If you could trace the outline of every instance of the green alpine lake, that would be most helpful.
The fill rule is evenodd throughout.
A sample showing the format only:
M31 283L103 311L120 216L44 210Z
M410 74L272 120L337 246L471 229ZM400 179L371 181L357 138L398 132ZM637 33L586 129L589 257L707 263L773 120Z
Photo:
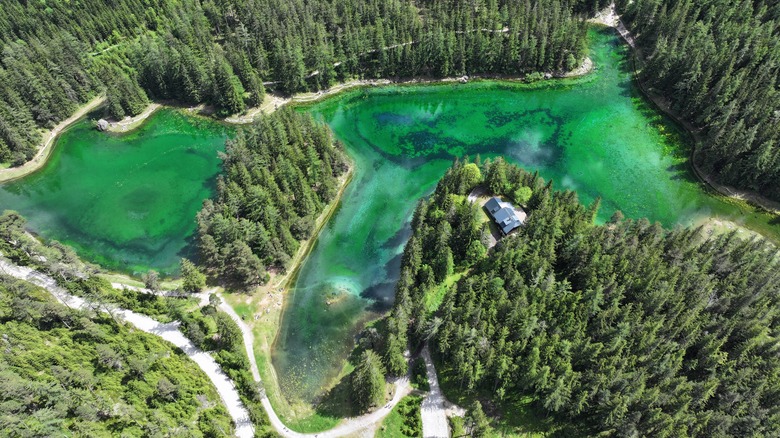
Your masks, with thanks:
M613 30L591 30L590 55L597 70L579 79L545 81L532 85L485 81L466 84L409 85L357 89L302 108L329 125L355 162L355 174L342 199L341 206L320 235L315 247L304 263L286 303L281 327L272 356L283 394L292 402L313 402L335 381L352 347L352 340L363 324L391 306L403 247L409 235L409 222L417 201L432 191L439 178L456 157L480 155L482 159L498 155L554 181L555 188L576 190L586 205L601 196L600 220L606 220L618 209L631 218L647 217L668 227L697 224L708 217L736 222L776 239L780 227L773 217L710 195L692 174L688 162L690 147L683 133L645 101L631 80L629 52Z
M335 381L352 347L352 340L364 323L383 313L392 303L402 249L409 235L409 221L417 201L430 192L453 159L467 155L484 159L500 155L553 181L556 188L575 189L586 204L601 196L600 221L620 210L630 218L647 217L666 226L695 225L709 218L734 222L778 240L780 225L772 216L710 194L694 177L687 162L690 148L685 135L642 98L631 79L629 53L613 30L593 30L590 39L590 55L597 69L585 77L528 84L488 81L355 89L299 109L308 112L331 127L354 161L356 171L336 213L324 228L287 298L280 331L273 349L273 360L283 394L292 402L312 403ZM191 252L195 218L203 200L213 195L220 162L218 156L231 130L219 124L167 109L156 112L142 127L128 134L97 133L88 119L81 120L61 135L48 162L42 169L19 180L0 185L0 208L19 210L28 220L29 229L46 238L69 244L85 259L124 272L141 272L151 268L174 274L180 257Z
M170 274L177 273L179 259L193 250L191 239L196 228L195 217L204 200L213 195L216 176L222 167L218 152L223 151L228 132L222 125L205 119L187 116L176 110L162 109L154 113L140 128L125 134L99 133L88 118L82 119L59 136L49 160L42 169L21 179L0 185L0 209L14 209L25 215L31 230L47 239L55 239L71 246L85 259L115 270L126 272L143 272L151 268Z

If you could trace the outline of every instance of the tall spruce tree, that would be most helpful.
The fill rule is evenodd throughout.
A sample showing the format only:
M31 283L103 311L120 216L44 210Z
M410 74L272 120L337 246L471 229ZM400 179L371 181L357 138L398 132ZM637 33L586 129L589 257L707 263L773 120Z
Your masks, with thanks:
M353 400L361 411L367 411L372 408L381 405L385 399L385 371L380 358L373 350L365 350L360 356L350 379L351 385L351 392L354 398Z
M453 202L453 195L466 195L458 189L466 165L457 162L443 177L431 198L420 203L412 220L413 233L404 251L394 307L388 320L388 342L384 345L386 364L398 356L397 340L408 338L412 350L428 337L441 358L439 370L461 394L505 406L531 399L533 408L551 418L558 433L575 436L668 436L680 433L705 436L776 435L780 413L775 407L780 360L772 351L778 348L780 272L780 256L776 247L762 238L742 239L735 233L707 237L698 229L667 230L644 219L628 220L616 213L606 225L593 224L598 202L589 207L580 204L574 192L555 192L551 185L515 166L502 166L507 186L532 188L527 222L513 234L500 240L494 248L471 259L460 252L464 241L480 242L479 217L469 214L468 201ZM451 287L436 310L426 308L443 284L427 267L441 256L443 243L452 250L456 270L462 272L460 281ZM438 246L423 242L436 242L444 228L452 228L451 237ZM484 164L487 186L496 162Z

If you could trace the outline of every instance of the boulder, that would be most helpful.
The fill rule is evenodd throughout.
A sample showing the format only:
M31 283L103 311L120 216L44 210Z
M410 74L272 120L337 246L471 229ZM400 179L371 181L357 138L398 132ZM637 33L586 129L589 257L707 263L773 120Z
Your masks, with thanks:
M107 130L109 126L109 122L108 121L104 119L100 119L97 123L97 129L100 131L105 131Z

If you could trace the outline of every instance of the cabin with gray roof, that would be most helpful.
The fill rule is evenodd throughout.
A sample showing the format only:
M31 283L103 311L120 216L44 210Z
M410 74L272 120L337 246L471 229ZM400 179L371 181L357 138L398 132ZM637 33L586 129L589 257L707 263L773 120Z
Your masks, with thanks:
M491 197L484 206L492 220L493 220L501 231L503 235L506 235L515 229L522 225L522 220L515 207L510 203L501 201L498 197ZM522 214L524 220L524 214Z

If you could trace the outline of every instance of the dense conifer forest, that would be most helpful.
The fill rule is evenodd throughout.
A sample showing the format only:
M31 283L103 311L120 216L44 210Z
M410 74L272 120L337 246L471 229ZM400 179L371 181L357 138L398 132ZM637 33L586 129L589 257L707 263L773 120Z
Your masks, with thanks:
M59 304L40 288L0 277L0 342L5 352L24 353L23 359L10 358L11 370L7 374L0 350L0 375L8 378L9 397L0 404L0 412L7 407L7 416L0 415L0 424L18 425L19 429L0 428L0 436L7 430L38 430L42 432L10 436L53 436L52 432L70 428L80 436L89 434L78 431L95 431L101 436L126 430L132 435L155 436L179 429L184 436L227 436L232 429L231 422L210 383L194 363L159 339L120 324L107 313L73 311ZM5 211L0 216L0 254L18 265L30 267L48 275L69 292L84 299L100 309L121 308L149 316L163 323L180 322L180 331L200 349L209 353L234 383L256 429L256 436L273 436L265 412L260 402L261 390L252 376L240 329L227 313L216 310L221 300L212 294L207 305L201 307L196 300L188 297L186 292L197 292L203 285L201 275L190 261L182 260L183 273L190 272L176 298L128 290L117 290L100 274L100 268L81 261L71 248L56 241L42 243L26 231L24 218L14 211ZM82 409L44 397L47 389L60 396L82 397L86 404ZM145 275L146 287L158 290L157 274ZM58 385L47 373L52 363L56 368L54 378L71 379ZM76 345L68 350L47 348L55 344L63 347ZM30 335L30 330L36 329L44 332L38 337ZM29 402L26 406L12 401L16 397ZM120 411L107 412L107 402ZM64 367L68 373L57 374L58 367ZM17 329L19 324L31 325L24 330ZM40 345L47 345L46 353L40 353ZM32 385L33 380L44 380L39 386ZM83 395L81 391L90 391L90 397ZM110 366L100 362L111 359ZM106 393L100 385L107 385ZM23 423L29 414L29 423Z
M593 225L598 203L588 208L579 203L575 192L556 192L539 178L500 160L482 165L483 185L496 194L512 193L520 186L531 188L528 222L486 254L483 247L485 226L478 216L485 214L464 197L478 182L472 164L457 163L440 182L433 195L420 203L413 218L413 235L405 248L395 306L388 321L391 329L385 348L385 361L391 373L405 373L401 353L409 340L413 348L429 338L442 362L453 369L457 388L495 405L532 396L537 411L554 419L565 436L773 436L780 433L780 361L778 357L780 321L780 261L776 247L759 238L744 241L732 234L704 237L699 229L666 230L645 220L626 220L617 212L607 224ZM438 299L443 283L455 273L463 276Z
M349 168L342 146L333 143L328 127L314 122L310 116L284 109L270 116L262 117L250 128L241 130L235 139L228 141L223 167L224 171L218 178L216 199L206 201L202 210L198 215L199 243L201 259L211 275L232 286L251 287L265 282L268 269L284 270L299 247L299 241L311 238L318 215L337 194L339 177Z
M22 163L32 157L41 138L37 128L51 126L70 115L78 105L105 91L110 115L117 118L141 112L149 99L172 99L189 104L206 102L214 105L220 114L239 113L263 100L264 84L286 93L320 89L346 79L426 75L439 76L480 73L515 73L572 69L583 59L585 47L585 28L578 14L583 4L548 0L515 2L503 0L456 1L426 0L421 2L362 0L307 2L301 0L217 1L121 0L106 2L97 0L32 2L9 0L0 9L0 162Z
M55 436L164 436L175 430L177 436L218 437L230 435L233 430L230 418L207 377L185 355L153 336L127 327L106 314L93 314L72 310L58 303L49 293L30 284L0 276L0 435L12 437Z
M697 157L700 165L720 181L737 187L755 190L776 200L780 199L780 75L780 2L759 0L753 1L637 0L632 2L620 1L623 18L634 33L646 59L641 71L641 79L669 102L672 109L701 130L701 152Z
M186 104L212 103L221 115L238 113L262 101L267 86L285 93L321 89L350 78L404 77L426 75L437 77L481 73L519 74L537 71L567 70L576 66L585 54L585 26L581 19L607 5L605 0L530 1L482 0L424 0L419 2L362 0L312 2L272 0L122 0L107 2L94 0L30 2L10 0L0 10L0 161L20 164L32 157L41 139L38 128L53 126L94 95L106 92L109 113L116 118L139 113L150 99L172 99ZM780 45L778 35L780 5L766 1L639 0L631 2L620 0L617 5L648 61L642 67L642 80L671 103L671 108L702 130L703 144L698 164L723 182L780 199L780 136L780 99L778 92Z
M470 415L473 434L490 428L482 406L512 406L512 401L532 398L533 408L565 436L780 436L780 257L775 246L759 238L744 241L733 234L707 236L699 229L667 230L646 220L627 220L618 212L606 224L593 224L599 205L582 206L574 192L555 192L551 183L500 159L455 162L430 197L420 202L412 219L412 235L404 250L396 297L379 353L367 352L351 381L363 410L383 403L383 372L400 377L408 371L404 351L427 342L454 379L448 383L475 400ZM3 0L0 15L0 163L21 164L32 158L42 140L41 129L50 129L92 98L105 93L110 118L139 114L151 100L211 105L221 117L261 104L268 89L286 94L321 89L354 78L391 78L565 71L576 67L587 53L585 17L606 6L606 0L112 0ZM21 435L55 435L66 429L75 435L134 434L155 435L177 427L186 436L222 436L231 432L230 421L208 381L179 353L155 338L132 330L109 316L68 310L37 287L0 277L0 427ZM721 182L780 199L780 4L766 0L617 0L617 7L640 48L640 79L702 137L697 165ZM326 127L287 108L259 119L228 142L214 200L207 200L198 216L197 242L204 274L231 288L247 289L267 281L270 272L285 271L301 243L315 233L315 220L335 197L350 163ZM43 270L76 295L94 297L167 320L181 320L183 332L200 347L210 350L235 383L261 434L270 433L236 324L212 302L198 311L159 297L115 291L70 249L54 241L44 245L24 231L24 220L14 212L0 215L0 252L20 264ZM530 214L525 225L493 247L484 212L465 197L476 186L523 205ZM202 288L205 280L197 267L184 260L188 290Z

